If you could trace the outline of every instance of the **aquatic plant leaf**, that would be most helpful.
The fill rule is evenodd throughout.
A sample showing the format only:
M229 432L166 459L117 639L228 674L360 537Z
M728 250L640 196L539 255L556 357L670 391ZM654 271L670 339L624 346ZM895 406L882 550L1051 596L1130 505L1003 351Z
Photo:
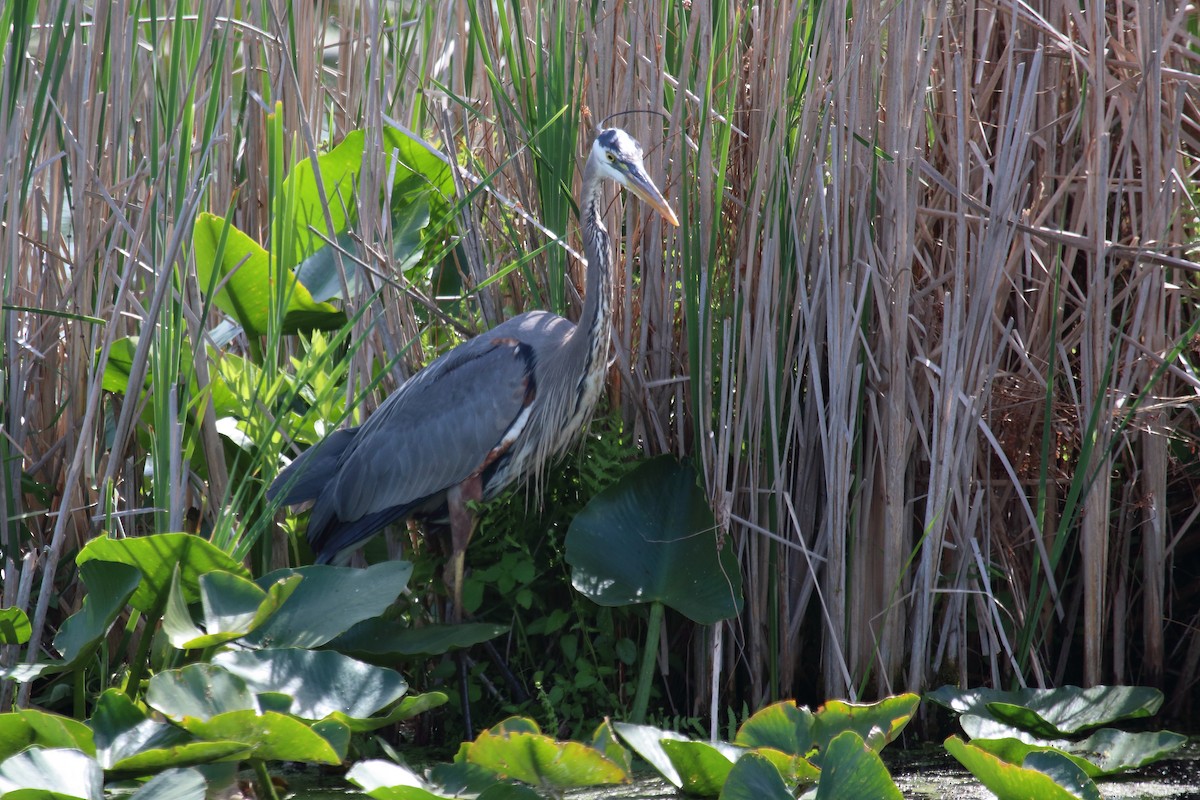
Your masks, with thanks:
M253 710L246 709L219 714L206 720L185 717L178 723L196 737L214 741L240 741L252 747L250 757L266 760L280 760L333 765L341 763L343 756L326 738L303 722L286 715L271 711L256 714Z
M197 216L193 229L193 244L196 260L197 277L201 291L207 296L212 293L212 302L235 319L252 337L267 334L273 285L271 255L248 235L214 214L203 212ZM289 270L282 271L286 304L282 328L284 334L312 330L337 330L346 323L346 313L327 303L318 303Z
M0 608L0 644L23 644L29 640L32 632L32 628L29 618L21 608L7 608Z
M682 741L692 741L689 737L676 732L647 725L619 722L614 722L613 727L617 734L644 760L655 769L669 782L678 788L683 788L683 780L671 759L662 746L663 740Z
M95 760L83 752L72 749L51 749L35 746L9 757L0 763L0 796L8 796L21 790L40 790L64 798L79 798L83 800L103 800L103 772Z
M325 644L362 621L382 614L405 588L412 573L412 564L405 561L387 561L362 569L322 565L277 570L258 579L255 583L264 588L292 575L301 575L304 579L292 592L277 611L255 630L240 640L243 645L259 648L314 648Z
M446 795L439 794L423 777L405 766L384 760L375 759L357 762L347 773L346 777L349 781L360 787L367 795L378 800L442 800Z
M288 648L258 650L228 651L216 655L211 662L244 680L250 690L257 693L270 692L285 693L293 699L288 712L304 719L319 720L338 712L348 718L366 719L396 701L407 691L407 682L394 670L369 665L333 650L315 651Z
M300 575L292 575L275 582L266 591L250 580L231 573L216 571L201 576L199 589L201 598L203 631L193 623L190 612L180 593L177 597L173 587L163 619L163 627L172 645L181 649L196 649L212 647L241 637L254 630L275 612L289 596L302 579Z
M971 743L1012 763L1021 763L1030 752L1051 750L1062 753L1073 761L1092 778L1107 776L1138 768L1162 759L1187 742L1186 736L1168 731L1130 733L1111 728L1103 728L1081 741L1041 739L1002 723L972 715L964 715L959 719L963 729L971 738Z
M738 760L731 768L719 796L721 800L792 800L793 796L780 773L771 760L759 753L750 752Z
M682 790L689 794L702 797L714 797L719 794L733 765L746 751L742 748L723 743L669 740L659 742L682 781Z
M617 739L611 723L607 719L594 730L589 744L623 769L628 774L632 774L632 755Z
M751 752L769 760L777 769L790 789L796 789L814 784L818 781L821 770L805 757L791 754L769 747L756 747Z
M83 723L73 719L37 709L24 709L13 712L0 714L0 762L31 746L37 746L47 749L65 748L78 750L90 756L96 754L96 747L91 729Z
M156 773L174 767L182 767L224 760L235 760L249 753L251 749L243 743L198 741L179 727L148 718L142 710L118 689L108 689L100 696L89 724L95 736L97 762L106 770L140 775Z
M739 729L734 742L745 747L767 747L796 756L804 756L816 745L813 732L815 717L806 707L798 706L793 699L773 704L761 709L746 720Z
M962 690L952 686L944 686L926 695L930 700L958 713L970 713L1007 722L1042 737L1058 738L1121 720L1149 717L1158 712L1163 700L1162 692L1151 687L1103 686L1084 688L1069 686L1049 690L1031 689L1008 691L985 689Z
M884 746L895 739L907 724L919 705L919 695L908 693L864 704L833 700L825 703L815 712L812 733L817 746L822 754L812 760L824 769L823 756L829 743L844 731L853 731L875 752L881 751Z
M188 718L203 721L228 712L246 710L256 713L259 709L257 701L243 679L214 664L197 663L175 670L165 670L150 678L145 697L147 704L179 724Z
M305 157L291 168L280 189L283 194L292 193L295 259L301 259L319 250L327 240L335 237L345 230L355 211L355 184L361 171L364 146L364 131L352 130L333 148L316 156L315 160ZM319 173L320 185L327 202L323 202L316 177ZM290 268L294 262L289 261L284 264Z
M523 732L495 733L486 730L465 750L468 761L491 771L500 778L516 780L558 792L590 786L613 784L628 781L628 776L622 768L591 747L578 742L558 742L545 735Z
M187 603L199 601L199 579L201 575L215 571L223 571L249 577L248 570L240 563L205 539L188 533L163 533L115 540L104 534L88 542L79 552L76 561L81 567L91 561L117 562L135 567L141 572L141 579L128 603L143 613L157 612L165 603L176 566L180 568L180 586Z
M566 561L572 566L572 582L576 589L602 606L620 606L659 601L700 624L710 624L735 616L742 607L742 578L731 539L718 536L717 526L704 491L698 485L695 469L670 456L660 456L642 463L611 486L597 494L573 519L566 538Z
M310 729L327 742L338 758L338 763L344 761L347 755L352 734L351 727L341 719L329 718L311 724Z
M128 800L205 800L207 789L207 783L203 775L195 769L186 768L168 770L157 775L128 797Z
M1022 800L1033 797L1043 800L1099 800L1100 795L1094 783L1084 774L1085 782L1080 789L1076 780L1069 781L1075 790L1058 782L1051 775L1029 766L1012 764L956 736L951 736L944 743L946 749L990 791L1000 800ZM1065 757L1058 756L1063 762L1071 764ZM1056 763L1056 770L1063 771L1061 765ZM1082 771L1075 767L1081 776Z
M846 798L871 798L875 800L902 800L903 796L895 784L875 749L868 744L853 730L846 730L832 739L824 751L821 763L821 772L816 791L816 800L842 800Z
M376 617L361 622L326 644L325 647L369 660L382 656L437 656L454 649L467 648L510 632L510 626L483 623L433 624L419 628L403 627L386 618Z

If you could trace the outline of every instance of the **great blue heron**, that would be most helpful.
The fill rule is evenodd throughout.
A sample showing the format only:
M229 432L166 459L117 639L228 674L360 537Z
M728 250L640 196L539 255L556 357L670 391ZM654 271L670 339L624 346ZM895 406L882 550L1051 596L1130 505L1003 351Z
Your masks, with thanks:
M578 325L547 311L530 311L506 321L440 356L397 389L361 427L338 430L300 455L274 480L267 497L282 494L286 506L314 500L306 534L319 563L330 563L391 523L412 515L450 520L452 551L450 569L455 617L460 617L464 554L475 523L467 502L491 499L510 483L539 469L575 440L595 407L608 363L612 285L610 240L602 219L602 180L608 178L632 191L675 226L678 219L644 169L641 145L622 129L603 129L594 140L582 177L581 228L587 263L585 300Z

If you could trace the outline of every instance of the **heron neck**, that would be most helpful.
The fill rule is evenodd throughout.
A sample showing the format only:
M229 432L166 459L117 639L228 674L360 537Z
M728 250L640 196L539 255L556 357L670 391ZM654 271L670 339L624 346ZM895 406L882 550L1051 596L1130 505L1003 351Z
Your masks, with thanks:
M584 302L582 312L573 335L572 345L582 349L600 362L591 364L589 370L602 369L607 360L613 284L611 267L612 255L610 239L602 218L602 184L593 160L589 158L584 174L581 213L581 227L584 251L587 261Z

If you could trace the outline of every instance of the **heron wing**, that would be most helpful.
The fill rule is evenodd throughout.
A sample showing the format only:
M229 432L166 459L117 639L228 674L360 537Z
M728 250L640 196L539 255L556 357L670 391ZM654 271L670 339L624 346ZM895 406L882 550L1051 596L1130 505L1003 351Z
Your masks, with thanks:
M364 424L341 455L340 465L314 506L313 520L320 523L324 513L348 522L415 504L461 483L499 454L496 450L510 444L527 420L536 393L533 349L529 344L493 332L470 340L429 365L395 392Z

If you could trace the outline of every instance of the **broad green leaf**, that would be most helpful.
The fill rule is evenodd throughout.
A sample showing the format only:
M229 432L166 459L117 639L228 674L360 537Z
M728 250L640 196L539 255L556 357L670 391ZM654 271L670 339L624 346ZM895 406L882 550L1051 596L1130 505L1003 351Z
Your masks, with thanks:
M805 757L792 754L770 747L755 747L752 752L770 761L777 769L789 788L799 788L814 784L818 781L821 770Z
M660 744L681 779L683 791L691 795L703 797L714 797L719 794L733 765L746 751L741 748L722 743L713 743L696 741L662 740Z
M87 755L95 755L96 749L92 732L86 725L76 720L36 709L24 709L14 712L0 714L0 762L31 746L53 749L67 748L81 751Z
M710 624L736 615L742 607L741 573L730 538L718 536L716 521L693 468L665 455L642 463L610 487L597 494L573 520L566 538L566 561L571 565L573 586L599 605L618 606L659 601L701 624Z
M127 565L108 562L80 564L80 577L89 589L80 610L65 620L54 640L55 648L63 655L61 660L17 665L0 671L0 677L8 677L19 682L26 682L45 675L70 670L91 657L125 607L138 585L140 576L137 570Z
M0 644L23 644L29 640L32 632L32 627L27 615L21 608L0 608Z
M738 760L729 773L719 796L723 800L792 800L793 796L780 773L771 761L758 753L750 752Z
M871 798L875 800L902 800L902 796L875 749L867 745L855 731L847 730L832 739L823 754L820 777L816 791L816 800L842 800L848 798Z
M612 729L644 760L655 769L669 782L678 788L682 788L683 780L662 745L662 740L691 741L688 737L673 731L656 728L652 726L620 722L615 722Z
M429 625L419 628L403 627L388 619L376 617L361 622L326 644L327 648L369 659L382 656L437 656L454 649L464 649L508 633L510 626L482 623L466 623L450 625Z
M199 577L203 574L220 570L248 577L248 571L243 565L201 537L185 533L163 533L116 540L103 535L92 540L81 549L75 561L82 566L91 561L117 562L133 566L140 570L142 577L129 603L141 612L150 613L165 604L176 565L180 568L180 584L185 600L189 603L199 600Z
M336 754L339 763L345 760L349 748L352 732L351 727L339 719L331 718L311 723L311 730L325 740Z
M100 696L93 716L89 723L95 735L97 760L104 769L138 775L154 773L173 768L241 758L250 752L249 746L238 742L218 742L198 741L181 728L151 719L121 691L110 688Z
M845 731L853 731L875 752L881 751L884 746L895 739L907 724L919 705L920 699L918 695L909 693L882 699L873 703L861 704L835 700L828 701L815 712L812 732L817 746L822 754L816 761L824 769L823 762L828 743Z
M623 769L592 748L579 742L559 742L540 734L517 732L497 734L485 730L468 748L466 756L469 761L491 771L501 778L512 779L558 792L584 787L625 782L629 778Z
M366 719L399 699L407 691L407 684L398 672L388 669L369 665L334 651L313 651L289 648L248 651L228 651L214 656L213 663L241 678L253 692L284 692L293 699L289 712L304 719L319 720L338 712L350 718Z
M297 761L322 764L340 764L343 756L328 740L303 722L286 715L270 711L258 714L249 709L222 713L205 720L186 717L179 723L194 736L211 741L240 741L253 747L250 757L268 760Z
M456 193L453 176L447 163L429 150L423 143L395 127L385 127L383 132L384 144L389 156L395 156L397 167L396 186L403 191L407 183L414 187L411 191L431 187L444 198L452 198ZM399 174L406 170L408 174Z
M815 743L813 732L814 716L806 707L799 707L793 700L775 703L760 710L747 719L738 730L734 743L748 747L769 747L791 755L804 756L811 750Z
M178 619L179 610L174 601L169 603L162 624L173 646L183 649L206 648L239 638L254 630L279 609L302 579L300 575L292 575L275 582L265 591L252 581L235 574L219 571L200 576L200 589L204 632L195 626L185 604L181 611L187 614L185 619Z
M963 742L958 736L951 736L945 742L946 749L988 789L1000 800L1026 800L1031 797L1040 800L1099 800L1099 792L1089 778L1081 791L1074 791L1056 781L1053 777L1037 769L1011 764L972 744Z
M0 796L6 796L11 792L22 790L41 790L54 793L60 797L79 798L86 800L103 800L103 772L95 760L83 752L71 749L48 749L35 746L0 761Z
M381 800L440 800L445 796L438 793L423 777L404 766L388 761L376 759L358 762L347 772L346 778L359 787L371 797Z
M964 715L959 719L963 729L971 738L971 743L1012 763L1021 763L1030 752L1052 750L1065 754L1091 777L1101 777L1139 768L1163 758L1186 743L1187 737L1167 731L1130 733L1111 728L1100 729L1082 741L1041 739L1004 723L972 715Z
M592 747L600 752L610 760L622 767L626 773L632 774L633 770L632 763L632 755L629 750L623 747L617 739L611 723L607 719L599 725L593 733L590 743Z
M305 157L293 166L283 184L281 191L294 193L294 240L297 258L302 259L320 249L326 240L334 238L344 231L355 210L355 184L361 170L364 145L364 133L360 129L348 132L338 145L316 157L316 171L310 158ZM316 178L319 173L327 204L322 202ZM286 267L291 268L294 264L286 263Z
M207 792L207 783L203 775L195 769L170 769L156 776L131 795L128 800L204 800Z
M243 710L258 711L258 705L254 696L241 678L216 665L200 663L158 673L150 679L146 694L146 703L179 724L187 717L203 721L224 713Z
M275 571L257 580L259 587L266 587L292 575L301 575L304 579L283 603L280 608L255 630L242 639L242 644L258 648L276 648L289 647L312 648L323 645L360 622L381 615L406 587L412 572L412 564L404 561L388 561L363 569L320 565Z
M957 713L971 713L1010 723L1043 737L1056 738L1126 719L1146 718L1158 712L1163 700L1162 692L1150 687L1098 686L1085 689L1073 685L1050 690L1030 689L1011 691L984 689L961 690L952 686L944 686L928 694L928 698Z
M201 291L206 294L215 289L214 303L237 320L251 336L265 335L268 327L272 289L270 257L267 251L249 236L230 224L227 228L224 218L202 212L196 219L193 231L193 245L195 250L197 275ZM292 333L302 330L337 330L346 323L345 313L329 304L315 302L306 288L288 271L284 271L286 307L284 311L283 332ZM227 236L219 265L217 259L222 236Z

